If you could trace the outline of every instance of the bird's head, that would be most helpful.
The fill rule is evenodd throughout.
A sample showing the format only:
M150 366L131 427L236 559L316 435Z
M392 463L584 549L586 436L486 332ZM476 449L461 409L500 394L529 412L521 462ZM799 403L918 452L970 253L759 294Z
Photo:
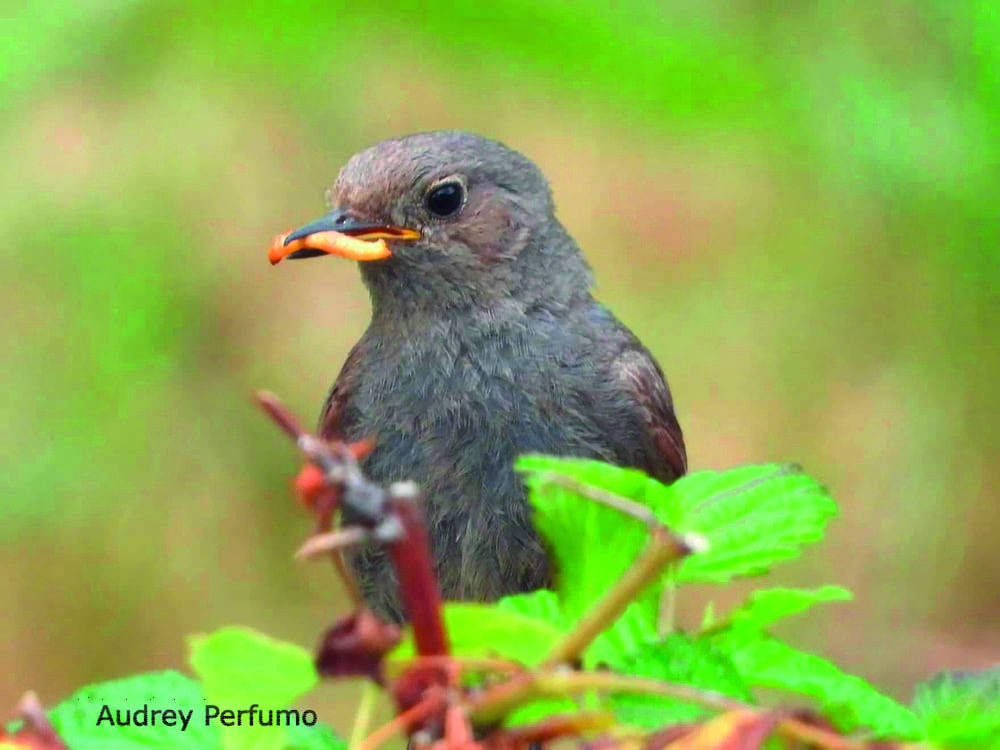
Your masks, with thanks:
M328 192L329 212L322 218L283 237L272 250L272 263L284 257L297 258L336 254L358 260L377 315L380 309L429 310L466 306L488 307L505 300L537 301L538 296L557 299L564 293L587 291L590 273L576 246L554 216L554 206L547 181L531 160L495 141L465 132L437 131L383 141L351 157ZM383 242L328 242L330 231L358 239Z

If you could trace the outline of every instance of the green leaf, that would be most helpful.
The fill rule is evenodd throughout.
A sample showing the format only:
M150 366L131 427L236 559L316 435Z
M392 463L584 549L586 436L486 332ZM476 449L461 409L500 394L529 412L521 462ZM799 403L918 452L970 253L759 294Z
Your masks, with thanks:
M829 718L845 732L868 726L879 737L912 738L919 734L915 716L910 710L877 691L861 678L846 674L830 662L818 656L798 650L770 636L748 639L744 629L725 632L708 639L720 652L729 656L745 683L751 687L764 687L788 691L814 698Z
M635 469L627 469L595 461L531 455L519 457L516 467L525 474L535 527L548 543L556 569L555 588L566 616L574 622L614 585L648 542L648 530L642 522L584 497L574 491L552 483L552 474L561 474L583 483L647 505L647 495L657 495L665 490L664 486ZM639 598L650 620L655 619L656 599L655 586Z
M283 746L283 750L346 750L347 742L341 738L328 726L317 724L311 727L303 725L288 727L286 731L286 735Z
M688 557L675 567L675 580L679 583L724 583L738 577L763 574L773 563L798 556L802 546L820 539L829 520L836 512L836 505L819 483L806 475L798 467L771 464L736 468L725 472L703 471L688 475L656 494L658 516L678 532L696 532L707 538L710 547L705 551Z
M247 628L225 627L208 636L189 637L190 664L202 681L205 694L210 702L221 710L245 710L257 703L263 711L284 709L319 683L310 653L296 645L276 640ZM224 748L280 748L284 745L285 727L261 725L222 727Z
M656 637L654 625L639 604L633 602L626 609L622 616L609 628L599 634L585 652L583 660L585 667L590 668L611 663L619 656L635 650ZM540 590L530 593L511 596L500 600L496 605L501 609L518 613L523 616L541 621L558 630L561 635L567 634L574 624L562 609L558 596L550 590Z
M960 750L995 750L1000 747L1000 665L980 672L954 672L938 675L917 686L913 704L926 739L936 747Z
M279 707L288 705L319 683L311 654L297 645L277 640L247 628L231 626L220 629L211 635L193 636L189 638L189 662L203 684L206 696L212 701L229 700L258 702L262 705Z
M177 672L167 671L141 675L82 688L50 711L49 719L58 734L75 750L149 750L160 747L188 750L216 750L226 746L226 731L234 734L230 747L253 748L274 748L278 750L343 750L346 744L324 725L290 727L269 732L256 733L246 727L222 728L217 720L206 725L206 699L198 682ZM165 726L162 713L152 722L152 710L182 711L189 718L185 729L180 716L173 717L175 726ZM106 706L115 723L110 725L106 719L97 724ZM131 711L128 726L117 726L118 715L125 721L125 711ZM249 708L249 704L232 705L233 710ZM265 711L273 706L261 704Z
M496 602L496 607L501 610L513 613L548 624L561 632L567 631L572 623L563 610L556 592L544 588L533 592L508 596L503 598Z
M221 747L221 738L217 727L205 725L205 701L200 685L194 680L174 671L163 671L84 687L48 712L48 716L54 728L67 744L75 750L121 750L163 748L215 749ZM150 711L155 710L183 711L189 718L186 730L179 716L173 717L176 726L165 726L162 714L157 715L156 724L150 724ZM124 721L126 711L133 711L130 726L119 726L100 719L105 706L113 719L117 710ZM139 717L146 725L135 726L135 711L146 710Z
M58 734L75 750L151 750L155 748L183 748L187 750L217 750L225 746L227 728L220 726L217 720L206 725L206 700L199 682L174 671L166 671L140 675L85 687L49 711L48 716ZM346 744L327 726L318 725L290 727L269 736L251 734L246 727L229 729L238 733L233 739L246 741L230 746L249 748L274 748L278 750L343 750ZM166 726L160 713L152 720L152 710L172 710L184 713L188 718L186 729L180 716L172 717L175 726ZM111 724L105 719L97 726L105 706L116 723ZM126 720L125 711L131 711L128 726L117 726L117 717ZM245 708L249 705L233 705L234 709ZM272 706L262 705L264 711Z
M537 665L565 635L571 624L562 611L555 593L546 589L534 592L506 597L495 604L447 603L443 606L443 614L453 654L461 656L495 656L515 661L528 666ZM514 726L532 723L551 715L578 710L577 704L570 699L549 697L535 700L514 710L504 718L503 726ZM412 658L415 652L412 630L407 628L402 641L389 656L392 661Z
M547 697L534 700L518 707L506 715L502 722L504 727L522 726L536 723L548 717L561 714L575 713L580 710L581 706L570 698Z
M629 603L625 611L612 626L601 633L586 652L584 662L587 668L602 664L612 664L615 660L615 655L624 655L631 654L645 648L647 644L658 639L654 620L649 616L648 609L637 602Z
M727 627L763 630L776 622L804 611L817 604L833 601L846 601L852 598L852 593L843 587L829 585L812 590L777 587L757 590L751 593L746 602L729 614L724 621L715 624L712 629L717 630Z
M820 484L796 467L772 464L742 467L723 472L713 471L695 472L667 487L635 469L625 469L595 461L523 455L516 466L525 473L536 526L551 547L557 573L556 586L565 613L575 620L614 584L644 546L649 536L644 524L552 482L552 475L563 475L590 486L603 489L651 508L660 520L679 533L696 532L708 540L708 550L692 555L674 567L672 575L676 583L727 582L737 577L763 574L776 562L798 556L803 545L821 539L827 522L836 512L836 505ZM655 622L658 587L653 587L638 598L648 622Z
M563 636L564 631L545 621L494 605L450 602L443 605L443 614L453 654L468 656L493 656L513 660L529 666L539 663ZM412 658L415 653L412 630L407 628L402 641L391 653L389 658L394 660Z
M727 655L718 651L709 641L692 639L680 633L672 633L661 642L649 642L628 655L622 654L609 666L619 673L662 680L691 686L750 702L752 698L738 672ZM622 722L648 728L658 728L666 724L694 720L715 712L694 703L668 697L629 693L612 695L612 702L616 716Z
M702 631L712 628L716 623L716 617L714 601L709 601L704 611L702 619L701 628Z
M534 663L539 663L548 652L569 630L572 624L563 611L555 592L543 589L528 593L509 596L501 599L494 605L494 610L508 614L512 614L532 623L531 628L547 627L550 632L549 639L544 652L538 653ZM504 726L515 726L533 723L552 715L576 711L580 708L574 701L567 698L556 698L550 697L537 700L520 707L508 714L503 721Z
M625 654L635 650L656 637L654 624L646 615L645 611L638 603L631 603L615 623L597 637L584 654L584 664L587 668L612 662L617 654ZM562 609L557 595L548 589L507 597L497 602L497 607L547 624L563 634L568 632L574 624Z

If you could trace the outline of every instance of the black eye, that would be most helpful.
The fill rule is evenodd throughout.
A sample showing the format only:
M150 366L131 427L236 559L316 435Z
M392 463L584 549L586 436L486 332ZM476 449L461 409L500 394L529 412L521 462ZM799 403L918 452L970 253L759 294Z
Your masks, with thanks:
M425 200L426 205L429 211L436 216L443 218L451 216L460 210L464 201L464 191L462 185L456 182L449 182L437 186L428 193Z

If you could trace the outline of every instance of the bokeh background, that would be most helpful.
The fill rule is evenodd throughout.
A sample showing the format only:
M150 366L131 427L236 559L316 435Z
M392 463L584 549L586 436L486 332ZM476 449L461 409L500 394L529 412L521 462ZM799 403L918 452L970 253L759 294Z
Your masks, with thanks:
M1000 358L1000 20L993 0L696 3L684 0L603 2L391 3L145 0L25 1L5 10L0 47L0 316L0 706L11 707L28 687L52 704L85 683L184 664L186 634L242 623L307 646L342 607L328 567L295 565L289 558L308 526L288 493L298 462L293 448L248 402L253 389L269 387L311 422L348 349L367 325L368 301L353 264L333 258L271 268L264 257L271 235L320 215L324 189L350 154L384 137L443 127L478 130L529 154L551 178L560 214L595 265L600 295L652 348L671 378L694 469L793 459L828 484L843 509L825 543L773 572L771 583L848 585L858 598L803 617L783 633L906 699L915 680L944 667L981 667L1000 659L1000 410L996 395ZM309 700L342 730L348 726L356 685L325 688ZM710 597L721 607L741 598L748 585L682 598L689 620Z

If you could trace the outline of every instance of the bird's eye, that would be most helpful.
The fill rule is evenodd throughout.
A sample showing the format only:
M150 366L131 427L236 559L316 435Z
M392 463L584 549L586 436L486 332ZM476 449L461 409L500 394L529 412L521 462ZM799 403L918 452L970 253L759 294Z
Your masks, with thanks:
M434 187L427 195L425 201L428 210L434 215L440 218L444 218L452 216L460 210L464 202L464 188L459 182L447 182Z

